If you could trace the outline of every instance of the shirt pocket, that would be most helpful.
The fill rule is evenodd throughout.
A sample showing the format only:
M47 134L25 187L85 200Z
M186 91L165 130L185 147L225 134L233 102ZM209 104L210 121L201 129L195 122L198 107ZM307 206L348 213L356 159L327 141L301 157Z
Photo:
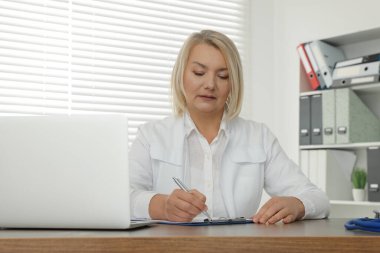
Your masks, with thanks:
M247 147L241 147L235 148L231 153L231 160L235 168L238 177L246 178L249 177L256 177L261 176L264 169L264 164L266 160L266 156L264 151L261 147L257 146L251 146Z
M153 182L153 190L163 194L170 194L176 187L172 178L177 177L182 178L182 160L180 155L176 152L170 151L163 149L161 145L157 144L152 144L150 148L150 154L152 162Z
M182 155L176 151L171 150L167 150L162 147L162 145L154 143L150 145L150 154L152 159L175 165L181 165L182 161Z

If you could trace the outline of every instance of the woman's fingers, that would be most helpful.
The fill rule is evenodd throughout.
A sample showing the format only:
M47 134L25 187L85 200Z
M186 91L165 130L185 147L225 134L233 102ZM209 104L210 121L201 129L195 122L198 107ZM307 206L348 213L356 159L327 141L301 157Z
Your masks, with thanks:
M193 189L190 193L179 189L175 189L169 196L167 200L166 207L166 211L168 220L179 221L190 221L201 212L208 208L205 204L206 199L204 195Z
M253 221L256 223L266 223L273 224L281 220L285 223L290 223L296 220L296 219L300 219L304 216L305 210L303 203L298 199L294 197L273 197L261 207L258 213L253 216Z

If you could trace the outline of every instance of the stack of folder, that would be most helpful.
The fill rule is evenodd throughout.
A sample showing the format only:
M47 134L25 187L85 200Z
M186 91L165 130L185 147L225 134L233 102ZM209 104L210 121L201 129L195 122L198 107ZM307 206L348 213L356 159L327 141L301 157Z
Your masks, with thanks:
M364 142L373 142L380 141L380 121L377 117L350 88L344 88L340 89L332 89L324 91L319 94L300 96L300 138L299 136L300 145L341 144Z
M346 59L343 51L339 48L322 41L312 41L312 42L300 44L297 48L302 64L306 72L310 86L312 90L318 90L332 88L339 88L362 84L372 83L380 81L380 53L371 54L351 59Z
M335 88L345 87L355 85L370 83L378 82L380 74L380 53L375 53L377 54L368 55L352 59L337 62L334 69L333 74L333 82L332 87Z
M302 64L307 74L309 83L312 90L316 90L330 88L334 82L332 77L334 68L336 63L345 59L343 51L339 48L331 45L322 41L312 41L312 42L299 45L297 48Z

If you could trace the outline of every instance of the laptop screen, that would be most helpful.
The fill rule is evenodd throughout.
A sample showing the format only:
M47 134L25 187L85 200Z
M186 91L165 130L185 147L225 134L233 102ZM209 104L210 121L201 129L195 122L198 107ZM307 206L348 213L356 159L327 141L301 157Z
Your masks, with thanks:
M74 116L28 116L0 117L0 201L2 208L0 215L0 227L57 228L128 228L130 221L129 196L128 157L128 130L127 117L120 115L76 115Z

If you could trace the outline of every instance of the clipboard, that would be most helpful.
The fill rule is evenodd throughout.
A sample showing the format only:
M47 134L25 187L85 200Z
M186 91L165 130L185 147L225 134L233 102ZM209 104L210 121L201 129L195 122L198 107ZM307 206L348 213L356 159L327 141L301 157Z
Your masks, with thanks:
M228 225L245 224L254 223L252 219L248 219L244 217L240 217L238 218L222 218L214 219L210 221L209 219L199 220L194 220L190 222L180 222L162 221L157 222L160 224L172 225L189 226L204 226L223 225Z

